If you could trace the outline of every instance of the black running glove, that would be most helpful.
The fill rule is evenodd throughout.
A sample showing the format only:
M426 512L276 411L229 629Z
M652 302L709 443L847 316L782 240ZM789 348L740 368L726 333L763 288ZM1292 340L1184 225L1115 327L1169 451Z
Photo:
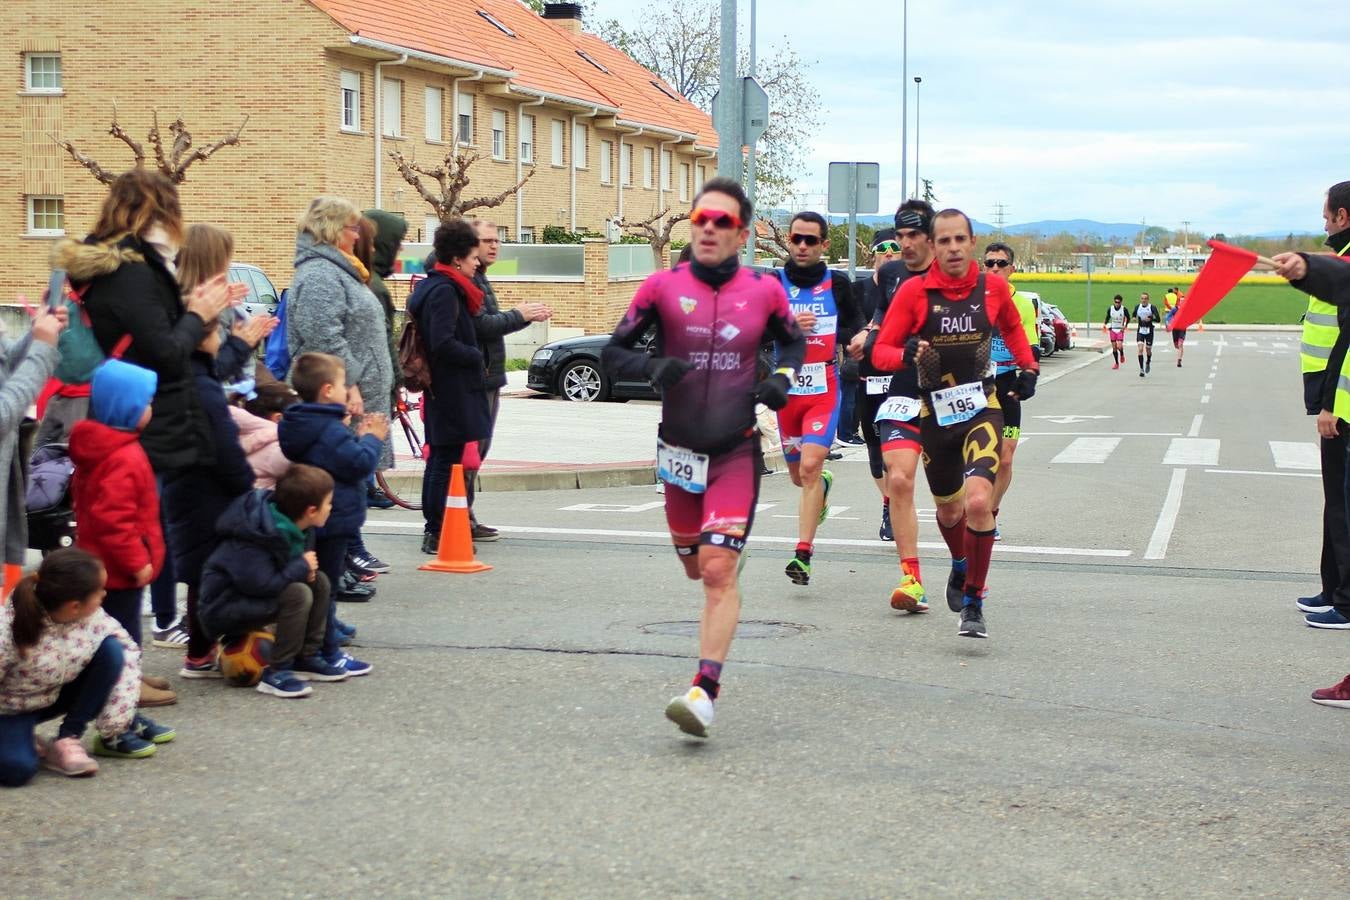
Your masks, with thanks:
M903 365L909 368L913 368L915 364L915 359L919 351L921 340L917 335L911 335L904 344L903 353Z
M757 385L754 394L756 402L761 403L770 409L776 411L780 410L787 405L791 383L787 375L781 372L775 372Z
M1017 396L1020 401L1027 401L1035 395L1038 376L1037 371L1027 370L1022 370L1018 374L1013 391Z
M687 361L675 358L665 357L655 357L646 362L645 373L653 385L660 388L669 388L679 382L692 367Z

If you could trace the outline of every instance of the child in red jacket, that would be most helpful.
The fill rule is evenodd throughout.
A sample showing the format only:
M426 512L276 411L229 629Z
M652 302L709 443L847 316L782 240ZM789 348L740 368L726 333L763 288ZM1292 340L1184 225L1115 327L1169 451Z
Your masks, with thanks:
M137 644L141 643L141 596L144 586L153 581L163 566L165 553L155 476L138 437L151 418L150 404L157 387L157 375L152 371L118 360L108 360L96 370L91 383L90 418L76 424L70 435L69 452L75 467L73 494L77 545L101 559L107 573L106 596L102 607L117 620Z

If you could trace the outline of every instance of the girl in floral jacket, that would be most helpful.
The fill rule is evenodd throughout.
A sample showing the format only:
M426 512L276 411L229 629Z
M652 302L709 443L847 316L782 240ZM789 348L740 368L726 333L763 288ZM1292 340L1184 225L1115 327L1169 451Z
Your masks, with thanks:
M140 689L140 650L123 629L101 609L106 578L102 564L92 555L75 547L51 552L36 573L30 573L17 585L9 603L0 607L0 786L21 786L33 777L40 765L69 776L92 775L99 769L80 741L91 720L97 731L93 752L105 756L138 757L153 755L156 744L173 739L174 731L156 725L136 712ZM35 735L38 723L64 716L54 741L50 743Z

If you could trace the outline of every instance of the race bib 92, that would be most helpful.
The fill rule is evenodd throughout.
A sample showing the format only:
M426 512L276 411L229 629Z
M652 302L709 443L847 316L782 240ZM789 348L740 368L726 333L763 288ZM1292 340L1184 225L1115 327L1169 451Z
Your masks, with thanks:
M826 363L822 362L804 364L796 375L795 381L789 392L794 395L818 395L827 393Z

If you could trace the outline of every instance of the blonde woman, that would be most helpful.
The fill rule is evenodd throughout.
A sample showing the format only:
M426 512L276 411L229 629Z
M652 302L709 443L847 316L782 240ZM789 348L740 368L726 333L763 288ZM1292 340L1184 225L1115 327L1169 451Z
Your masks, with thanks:
M307 352L327 353L340 358L345 366L348 389L348 409L354 417L370 414L390 415L394 376L384 309L367 285L370 272L354 252L361 233L361 212L349 201L341 197L321 196L314 200L299 221L295 260L295 274L290 287L287 316L287 338L292 360ZM387 572L390 567L369 553L359 535L348 553L357 566L365 572ZM336 587L339 599L367 600L373 591L349 578ZM391 447L386 439L379 469L392 467Z

